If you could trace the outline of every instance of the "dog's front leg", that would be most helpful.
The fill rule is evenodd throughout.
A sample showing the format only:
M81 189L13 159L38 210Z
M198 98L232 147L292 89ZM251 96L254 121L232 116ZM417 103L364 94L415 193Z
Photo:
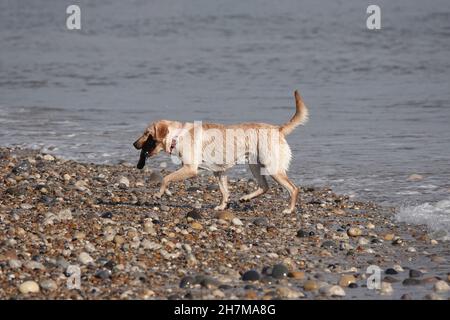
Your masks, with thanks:
M196 166L188 165L183 165L180 169L164 177L161 183L160 191L154 195L156 196L154 197L160 198L164 193L168 191L167 189L169 185L172 181L177 181L186 179L197 175L197 168Z

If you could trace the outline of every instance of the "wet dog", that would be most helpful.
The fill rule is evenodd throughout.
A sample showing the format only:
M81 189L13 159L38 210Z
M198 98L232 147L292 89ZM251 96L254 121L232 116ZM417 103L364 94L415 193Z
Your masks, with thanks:
M305 123L308 118L308 110L299 94L295 91L296 112L288 122L280 126L264 123L243 123L231 125L226 125L211 123L197 123L162 120L151 123L140 137L133 144L135 148L141 151L137 168L142 169L147 158L155 155L162 151L179 158L182 164L181 168L163 178L159 192L154 195L159 198L165 193L170 196L168 187L171 182L186 179L197 175L199 168L212 171L217 179L222 195L222 202L214 209L221 210L226 209L229 197L226 171L236 164L247 163L259 186L257 190L240 198L241 201L247 201L263 194L269 189L266 176L270 175L275 181L287 189L290 195L290 203L283 213L291 213L295 208L299 190L287 176L287 172L291 158L291 151L285 137L293 131L297 126Z

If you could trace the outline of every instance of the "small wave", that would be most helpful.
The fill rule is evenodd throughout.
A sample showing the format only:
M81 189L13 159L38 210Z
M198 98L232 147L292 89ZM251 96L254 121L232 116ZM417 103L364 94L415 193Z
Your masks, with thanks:
M415 224L425 224L432 232L432 236L444 240L450 240L450 199L445 199L434 204L426 203L415 206L404 206L399 209L396 217L398 221Z

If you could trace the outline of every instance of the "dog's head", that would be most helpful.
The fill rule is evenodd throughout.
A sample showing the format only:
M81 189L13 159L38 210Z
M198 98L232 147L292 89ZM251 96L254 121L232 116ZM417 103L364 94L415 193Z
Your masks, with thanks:
M164 149L167 142L166 139L169 130L167 121L162 120L153 123L148 126L143 133L133 144L136 149L141 150L139 161L137 165L138 170L144 167L147 156L148 157L154 156Z

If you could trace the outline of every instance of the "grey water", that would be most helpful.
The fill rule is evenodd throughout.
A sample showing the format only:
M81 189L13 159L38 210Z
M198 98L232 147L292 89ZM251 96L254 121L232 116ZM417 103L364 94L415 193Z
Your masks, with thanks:
M40 148L67 158L97 163L136 162L138 155L131 145L149 121L163 118L187 121L199 120L227 123L258 121L282 124L294 113L293 90L299 89L310 110L310 121L287 138L295 155L289 174L298 183L304 185L329 185L336 191L356 197L402 207L415 206L428 202L433 205L450 197L450 4L448 0L424 1L417 0L377 1L381 9L381 30L367 30L366 25L366 9L369 4L362 1L229 0L225 1L193 0L75 1L81 8L82 30L66 30L66 6L74 3L60 0L0 0L0 145L17 145ZM423 175L423 181L411 182L406 178L413 173ZM450 211L444 208L441 218L449 223Z

